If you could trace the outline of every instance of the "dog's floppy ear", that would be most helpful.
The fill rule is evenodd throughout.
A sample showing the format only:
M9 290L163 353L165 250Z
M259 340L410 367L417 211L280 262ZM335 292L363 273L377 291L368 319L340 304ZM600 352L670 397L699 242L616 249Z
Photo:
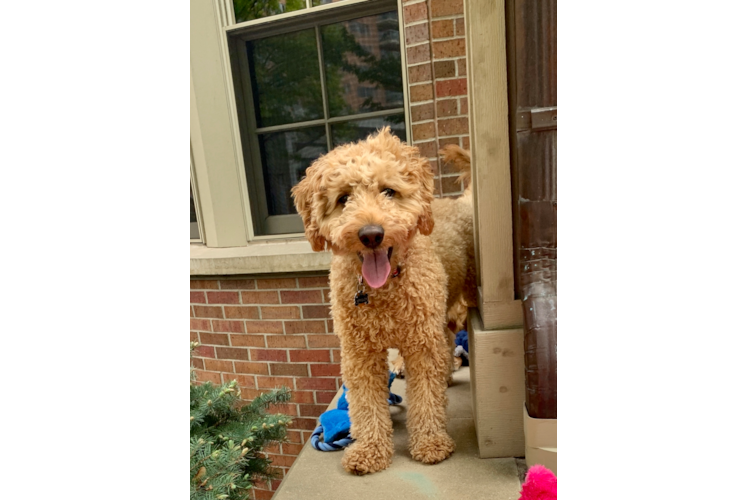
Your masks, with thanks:
M417 226L422 234L427 236L430 235L433 230L434 225L434 221L432 211L430 205L419 218Z
M418 219L417 226L421 234L428 236L433 231L434 223L433 215L431 205L433 201L434 184L433 173L429 161L421 157L417 148L413 148L416 154L412 157L413 169L421 188L419 193L421 198L422 212Z
M295 206L297 211L302 218L305 230L305 236L311 244L313 250L318 252L325 250L327 241L320 233L317 219L313 212L313 207L314 195L318 190L321 183L321 177L317 160L307 169L305 177L295 186L291 190Z

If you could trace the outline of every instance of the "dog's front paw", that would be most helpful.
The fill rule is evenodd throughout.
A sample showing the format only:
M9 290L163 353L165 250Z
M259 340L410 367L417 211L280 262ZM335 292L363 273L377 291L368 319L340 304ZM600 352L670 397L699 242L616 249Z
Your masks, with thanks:
M455 448L455 444L451 437L445 432L440 432L434 435L420 437L411 440L410 450L412 458L426 464L436 464L448 458L453 452Z
M357 441L347 448L345 450L342 462L343 467L349 472L358 475L377 472L386 469L391 463L391 458L394 450L391 443L389 447L370 443L369 444L359 441Z

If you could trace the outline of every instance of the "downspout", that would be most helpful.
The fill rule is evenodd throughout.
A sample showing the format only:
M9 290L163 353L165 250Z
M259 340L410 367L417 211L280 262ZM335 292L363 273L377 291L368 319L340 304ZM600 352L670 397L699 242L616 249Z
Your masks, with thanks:
M557 347L558 339L558 297L556 288L557 260L560 256L560 250L554 246L542 246L529 243L520 249L520 285L525 334L525 400L527 404L527 413L533 418L556 419L559 388L557 370L560 366L560 354ZM522 211L523 202L519 202Z
M525 370L526 382L526 403L529 416L533 418L550 419L557 419L557 307L556 278L556 221L557 205L554 195L552 200L535 200L519 199L519 211L521 220L519 281L524 319ZM543 182L545 177L542 172L529 176L532 182Z

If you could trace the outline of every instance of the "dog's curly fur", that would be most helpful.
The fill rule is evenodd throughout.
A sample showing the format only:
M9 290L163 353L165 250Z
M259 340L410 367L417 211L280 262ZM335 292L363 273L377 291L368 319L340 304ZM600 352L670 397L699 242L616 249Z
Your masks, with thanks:
M413 458L427 464L439 463L450 455L456 446L446 431L446 391L451 362L451 350L446 340L447 310L459 301L475 305L475 278L471 200L468 195L458 199L434 199L434 180L429 161L419 156L418 148L407 146L385 128L377 134L357 143L341 146L316 160L306 171L306 177L292 189L295 205L304 222L306 236L316 252L330 248L333 253L330 276L332 313L336 334L340 337L342 378L347 386L352 437L357 441L345 450L343 464L345 469L356 474L372 473L387 468L393 455L392 424L387 404L388 386L387 348L396 346L406 361L407 371L409 449ZM380 248L391 248L391 269L401 268L400 276L388 278L384 285L376 289L367 288L369 304L354 306L358 275L362 276L362 256L371 251L359 240L359 230L366 225L380 225L385 231ZM456 164L469 167L469 156L457 147L442 152Z

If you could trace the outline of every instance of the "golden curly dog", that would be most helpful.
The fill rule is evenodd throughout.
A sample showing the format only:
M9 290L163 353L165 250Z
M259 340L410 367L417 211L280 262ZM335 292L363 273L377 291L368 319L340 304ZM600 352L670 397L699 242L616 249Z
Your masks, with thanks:
M345 469L356 474L372 473L388 468L393 454L392 425L387 402L388 390L387 348L397 347L405 360L407 372L409 450L413 458L427 464L435 464L447 458L456 446L446 431L446 392L451 363L451 349L445 338L448 309L460 299L475 304L475 279L471 199L468 195L457 199L434 199L434 180L429 161L419 156L418 148L407 146L385 128L377 134L357 143L341 146L316 160L306 171L306 177L292 189L295 205L304 222L305 234L316 252L330 248L333 253L330 275L332 314L336 332L341 342L341 369L348 396L352 436L356 441L345 450L342 462ZM454 145L442 153L462 168L469 168L469 155Z

